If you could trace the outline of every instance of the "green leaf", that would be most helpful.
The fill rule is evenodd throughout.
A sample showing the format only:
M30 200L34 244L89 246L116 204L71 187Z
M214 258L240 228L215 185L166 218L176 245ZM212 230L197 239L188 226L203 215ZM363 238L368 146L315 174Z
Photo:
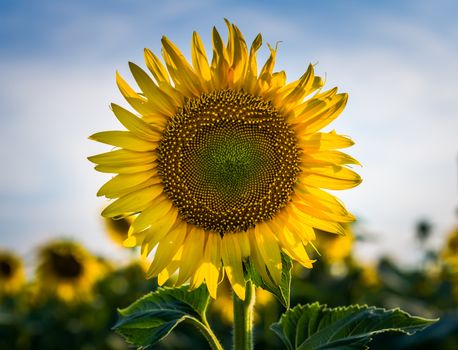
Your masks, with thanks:
M139 346L148 346L152 345L168 335L179 323L187 319L198 322L202 322L208 304L209 298L207 289L205 285L190 292L188 285L178 288L160 288L156 291L148 294L136 301L127 308L118 310L120 315L120 319L113 328L118 333L122 336L130 343Z
M292 263L291 259L286 255L282 253L282 272L281 281L280 285L276 285L271 278L267 281L263 279L256 269L253 263L248 259L245 263L245 268L249 277L254 284L258 287L260 287L274 294L277 299L281 302L284 307L288 309L290 304L290 295L291 275Z
M273 324L271 328L281 339L288 350L313 350L336 349L344 350L357 349L368 349L367 345L371 340L373 335L389 331L400 332L410 335L425 328L437 321L418 317L414 317L399 309L387 310L382 308L354 305L346 307L329 308L325 305L315 304L299 305L285 312L279 322Z

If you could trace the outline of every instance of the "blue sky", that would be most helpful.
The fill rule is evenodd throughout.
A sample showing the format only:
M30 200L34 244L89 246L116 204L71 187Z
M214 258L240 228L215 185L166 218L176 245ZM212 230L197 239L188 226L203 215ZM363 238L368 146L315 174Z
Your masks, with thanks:
M457 1L234 1L171 1L161 4L151 1L34 1L3 0L0 4L0 152L3 165L0 174L0 246L13 248L24 255L51 237L62 235L83 241L94 251L104 254L122 254L108 244L97 212L108 202L95 196L97 189L108 178L94 171L85 157L108 149L88 140L87 136L97 131L119 128L108 107L110 101L124 104L114 84L114 75L116 68L128 79L127 62L131 60L142 65L143 48L148 47L159 54L161 35L168 35L187 55L193 29L199 31L208 49L213 24L225 35L224 17L236 23L250 42L259 31L263 34L264 42L274 43L281 41L276 69L285 71L291 81L303 73L309 62L318 63L316 71L327 78L327 86L337 86L351 95L347 109L330 128L351 136L357 143L349 152L364 164L359 171L365 181L358 188L338 194L352 211L361 217L364 228L377 238L374 244L363 246L360 254L368 257L379 252L388 253L406 262L414 262L416 246L412 245L415 221L426 217L433 222L436 236L431 243L439 245L445 235L456 223L457 194L458 122L458 25L455 17L458 12ZM261 60L268 52L265 47Z

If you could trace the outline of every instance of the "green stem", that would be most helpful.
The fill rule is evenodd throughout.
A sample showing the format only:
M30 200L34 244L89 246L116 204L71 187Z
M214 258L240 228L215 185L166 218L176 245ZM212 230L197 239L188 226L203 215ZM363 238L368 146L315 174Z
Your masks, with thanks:
M246 292L244 301L238 298L238 297L233 291L233 301L234 323L234 350L252 350L253 348L252 330L253 318L253 309L255 302L255 293L254 286L249 280L246 284Z
M192 317L185 319L189 322L195 326L196 326L206 339L213 350L224 350L222 346L213 332L205 317L203 318L202 322L201 322L196 319Z

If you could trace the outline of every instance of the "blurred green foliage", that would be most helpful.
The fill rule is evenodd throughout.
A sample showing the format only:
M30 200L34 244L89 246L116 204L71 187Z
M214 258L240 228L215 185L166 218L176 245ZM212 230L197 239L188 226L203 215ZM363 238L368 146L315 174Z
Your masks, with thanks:
M413 314L432 318L441 317L440 322L412 336L401 336L394 334L379 335L370 343L371 349L423 349L456 350L458 342L458 269L454 264L457 260L451 247L445 246L441 252L429 251L425 247L422 262L412 269L406 270L387 258L381 258L375 263L370 265L359 262L350 254L339 261L322 256L310 271L294 265L291 289L291 306L318 301L331 307L354 304L366 304L387 308L399 307ZM123 308L157 287L154 280L145 280L143 267L137 261L124 266L107 269L106 274L94 284L92 298L72 303L51 295L41 296L36 287L37 281L27 283L17 292L0 294L0 349L32 349L37 350L68 349L88 350L97 349L129 349L128 345L110 329L118 319L117 308ZM276 299L264 293L258 293L258 302L256 306L255 327L256 348L265 350L282 348L281 342L269 328L272 323L277 321L285 309ZM227 283L223 283L220 287L218 300L209 308L209 322L225 347L230 348L232 333L229 317L222 317L222 313L230 314L231 301ZM208 349L208 345L200 333L186 324L182 324L154 349ZM420 244L429 238L424 233L425 223L417 227L423 231L417 236ZM448 242L455 242L452 236Z

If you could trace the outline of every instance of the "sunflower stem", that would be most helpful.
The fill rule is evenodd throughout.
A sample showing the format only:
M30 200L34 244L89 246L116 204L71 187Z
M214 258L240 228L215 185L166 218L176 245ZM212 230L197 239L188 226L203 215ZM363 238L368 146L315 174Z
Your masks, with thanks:
M252 330L253 320L253 310L255 302L255 293L254 286L250 280L246 284L245 300L239 299L237 295L233 292L233 301L234 323L233 329L234 345L234 350L253 350L253 344Z

